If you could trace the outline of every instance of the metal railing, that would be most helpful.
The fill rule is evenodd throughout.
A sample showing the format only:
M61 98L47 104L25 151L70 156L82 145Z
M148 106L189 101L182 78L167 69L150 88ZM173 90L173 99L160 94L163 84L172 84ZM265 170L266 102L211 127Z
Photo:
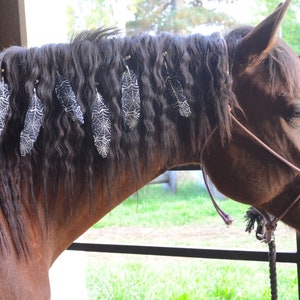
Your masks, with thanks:
M179 247L152 246L134 245L106 244L75 242L67 249L70 250L91 252L108 253L130 254L143 255L149 255L164 256L177 257L200 258L210 259L233 260L253 261L268 262L268 251L255 251L224 249L211 249L201 248ZM296 237L296 251L281 252L277 252L277 257L276 261L279 263L292 263L297 265L298 291L298 299L300 300L300 235ZM199 170L199 166L187 166L189 167L178 168L174 170Z
M171 247L157 246L128 245L112 244L81 243L74 243L67 249L70 250L93 252L118 253L125 254L148 255L185 257L194 258L219 259L253 261L259 261L268 262L268 251L257 251L235 250L210 249L200 248ZM300 274L300 237L297 235L297 243L296 251L286 252L277 252L277 262L282 263L293 263L297 265L298 285L298 299L300 299L300 280L299 282Z

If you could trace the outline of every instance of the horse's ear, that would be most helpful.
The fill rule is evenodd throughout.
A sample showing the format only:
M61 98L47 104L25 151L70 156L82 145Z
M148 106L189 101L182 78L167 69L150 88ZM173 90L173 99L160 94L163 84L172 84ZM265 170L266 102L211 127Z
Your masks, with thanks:
M264 54L268 52L272 47L277 38L277 34L283 19L291 1L292 0L286 0L285 2L280 4L274 11L271 15L270 15L258 25L240 41L238 49L239 58L245 62L248 62L255 58L259 57Z

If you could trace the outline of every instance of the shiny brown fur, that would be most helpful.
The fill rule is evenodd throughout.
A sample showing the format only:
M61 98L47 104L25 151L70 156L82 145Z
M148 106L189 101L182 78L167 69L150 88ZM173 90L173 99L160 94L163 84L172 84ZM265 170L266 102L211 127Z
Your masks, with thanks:
M300 63L297 56L277 37L278 28L289 3L287 0L257 27L237 29L226 37L228 54L217 36L205 37L198 35L183 37L167 34L156 37L145 35L128 38L112 38L114 32L101 31L94 34L84 33L69 45L48 45L38 49L9 48L1 54L1 63L11 94L10 109L4 134L1 138L0 161L0 299L50 299L48 271L55 260L75 239L137 189L171 167L193 163L202 164L220 191L238 201L249 204L278 216L300 191L300 176L268 153L230 120L229 109L254 133L266 143L295 165L300 166L300 87L297 82L300 75ZM129 54L133 57L127 63L138 75L142 98L141 119L137 129L130 133L122 127L120 104L120 76L124 70L124 57ZM109 158L103 159L96 153L91 134L90 102L94 96L96 84L111 112L113 138ZM46 106L46 116L38 139L31 154L24 158L19 155L19 138L34 81L39 78L37 93ZM55 74L57 70L70 80L85 115L85 122L83 126L71 121L59 105L53 93ZM168 52L170 68L177 71L192 107L192 116L187 119L180 117L165 91L164 51ZM299 204L282 220L300 231Z

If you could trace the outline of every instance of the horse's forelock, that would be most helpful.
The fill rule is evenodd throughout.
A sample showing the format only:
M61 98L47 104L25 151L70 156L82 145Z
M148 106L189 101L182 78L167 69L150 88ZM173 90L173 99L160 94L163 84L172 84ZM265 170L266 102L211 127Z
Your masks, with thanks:
M267 58L268 69L269 73L273 97L275 100L279 93L283 92L288 93L291 99L298 99L299 97L300 83L298 79L298 72L297 68L292 68L289 66L296 66L298 63L298 58L291 50L288 45L281 40L279 40L275 47L272 50Z

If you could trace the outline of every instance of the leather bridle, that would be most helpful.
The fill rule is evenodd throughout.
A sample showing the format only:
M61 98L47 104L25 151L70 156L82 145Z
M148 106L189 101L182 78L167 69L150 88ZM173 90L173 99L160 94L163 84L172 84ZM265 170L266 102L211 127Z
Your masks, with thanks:
M278 217L274 216L270 216L268 213L261 211L260 212L264 217L266 222L265 227L266 225L266 235L263 242L270 243L271 239L272 239L273 233L276 228L278 222L283 219L298 202L299 202L300 198L300 194L298 194L295 198L288 206ZM260 139L253 133L248 129L230 112L230 115L233 121L258 144L268 151L269 153L281 161L293 170L300 174L300 168L295 165L279 154L271 148Z
M287 207L278 217L272 216L266 212L257 210L265 219L265 226L266 232L265 236L263 240L266 243L270 243L271 241L278 222L284 218L290 211L300 200L300 192L291 203ZM295 165L275 151L248 129L233 115L229 107L229 112L230 116L235 123L249 136L259 145L267 151L273 156L282 162L296 172L300 174L300 168ZM209 195L216 210L227 226L232 224L234 220L231 216L223 211L218 205L214 198L209 186L206 172L204 164L202 162L202 170L204 182L206 186ZM205 150L208 146L212 137L217 130L216 126L207 139L201 153L201 157L200 161L203 162L203 155Z

